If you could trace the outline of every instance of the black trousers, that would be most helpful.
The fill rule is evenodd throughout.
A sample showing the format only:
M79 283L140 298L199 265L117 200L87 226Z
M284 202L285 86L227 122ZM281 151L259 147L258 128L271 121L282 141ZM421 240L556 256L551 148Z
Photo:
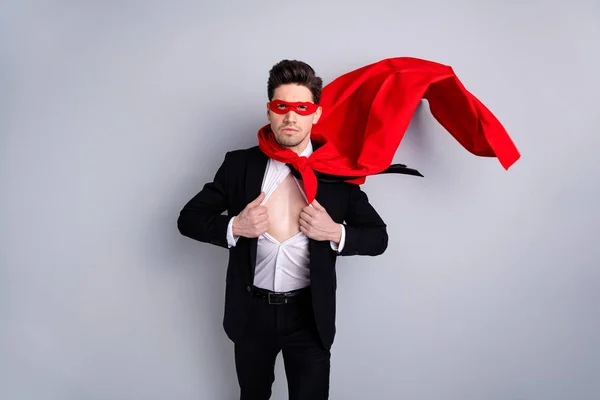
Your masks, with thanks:
M240 400L266 400L271 398L276 358L281 350L288 386L289 400L316 400L329 399L330 351L324 348L319 338L312 309L310 291L304 293L286 304L269 304L267 300L253 297L252 311L246 328L244 338L235 343L235 356L236 370L241 392Z

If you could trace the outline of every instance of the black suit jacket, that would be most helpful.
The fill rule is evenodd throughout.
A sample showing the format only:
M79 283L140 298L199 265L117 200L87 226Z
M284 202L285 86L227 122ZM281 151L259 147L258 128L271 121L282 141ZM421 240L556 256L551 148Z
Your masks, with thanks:
M229 248L226 236L228 223L231 217L238 214L260 194L268 159L256 145L252 148L227 152L212 182L206 183L200 192L183 207L178 218L178 228L181 234L190 238L229 249L229 258L226 276L226 288L223 326L228 337L235 342L242 336L251 304L251 295L256 259L257 239L240 237L235 247ZM358 185L342 182L319 182L316 198L335 222L344 223L346 232L345 245L339 254L331 248L329 241L309 240L310 276L315 319L323 345L329 349L333 343L335 334L336 292L336 256L361 255L377 256L387 249L388 237L385 223L368 201L367 196Z

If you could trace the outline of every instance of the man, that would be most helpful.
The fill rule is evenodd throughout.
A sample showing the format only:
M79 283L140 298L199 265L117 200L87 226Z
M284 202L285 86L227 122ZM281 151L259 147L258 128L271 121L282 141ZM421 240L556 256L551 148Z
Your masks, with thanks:
M268 157L257 147L228 152L214 179L185 205L178 219L178 230L185 236L229 249L229 259L226 280L224 330L234 343L236 369L242 399L270 399L276 356L282 351L290 399L328 399L330 368L330 350L335 337L336 279L336 258L340 255L380 255L386 250L388 241L386 225L358 185L341 181L320 182L315 200L308 205L301 176L288 165ZM273 135L280 147L289 149L301 156L308 156L322 144L311 140L311 129L321 115L320 101L322 81L305 62L284 60L274 66L269 73L267 115Z

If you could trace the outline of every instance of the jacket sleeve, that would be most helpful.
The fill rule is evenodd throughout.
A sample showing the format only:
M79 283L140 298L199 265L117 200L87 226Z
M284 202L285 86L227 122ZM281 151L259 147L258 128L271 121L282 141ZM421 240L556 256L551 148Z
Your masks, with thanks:
M341 256L358 255L365 255L374 256L382 254L387 249L388 241L387 226L377 212L369 202L366 193L360 189L360 185L350 184L350 192L344 225L346 234L344 247L340 253Z
M181 234L192 239L202 242L209 243L229 249L227 238L227 232L228 226L231 216L221 214L227 209L228 203L228 173L229 151L225 156L223 163L218 169L214 177L213 181L205 184L201 191L188 201L180 212L177 222L178 229Z

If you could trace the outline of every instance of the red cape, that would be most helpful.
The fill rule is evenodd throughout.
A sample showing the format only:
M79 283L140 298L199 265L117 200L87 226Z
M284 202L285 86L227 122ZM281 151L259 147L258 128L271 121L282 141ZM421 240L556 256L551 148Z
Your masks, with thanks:
M320 105L324 108L319 122L312 127L311 138L317 142L324 143L302 165L302 170L306 168L326 174L358 178L346 180L357 184L364 183L366 176L380 173L390 167L396 152L417 106L422 99L427 99L432 115L465 149L475 155L485 157L497 157L502 166L507 169L520 158L520 154L504 127L485 105L466 89L449 66L417 58L401 57L386 59L344 74L323 88ZM259 143L268 156L274 156L274 149L264 145L266 135L270 134L268 125L259 130ZM303 177L308 177L307 172L302 172Z

